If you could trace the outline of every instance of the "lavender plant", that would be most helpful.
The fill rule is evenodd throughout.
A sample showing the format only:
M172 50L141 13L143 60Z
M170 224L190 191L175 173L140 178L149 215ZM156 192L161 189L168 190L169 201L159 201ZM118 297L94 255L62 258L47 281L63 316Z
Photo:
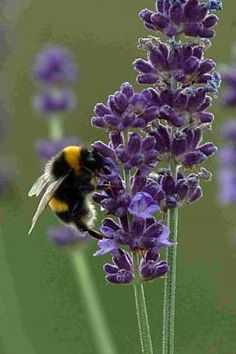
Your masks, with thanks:
M64 137L64 130L62 124L62 118L75 108L76 102L74 92L68 87L77 80L78 72L78 68L72 53L65 48L58 46L48 46L36 56L34 66L34 77L40 88L40 93L36 94L33 99L33 105L47 121L48 125L48 139L40 139L36 141L35 146L36 151L43 165L65 147L73 145L80 145L80 140L76 137ZM101 354L116 354L105 319L99 303L99 297L90 272L88 263L84 254L83 249L91 240L90 236L75 231L67 227L61 226L48 227L47 233L49 241L63 250L69 250L75 273L82 288L84 295L84 300L91 326L97 346L98 350Z
M133 284L134 288L142 352L148 354L153 352L146 308L143 283L165 276L164 314L163 327L163 354L174 354L174 328L178 208L184 204L192 204L202 197L201 180L211 180L211 173L200 165L216 152L216 146L210 142L203 143L203 133L210 131L214 116L208 110L212 104L212 96L216 96L221 82L220 74L215 69L214 61L205 57L205 53L211 44L210 40L215 34L213 27L218 23L218 17L210 11L222 9L221 1L211 0L202 3L198 0L157 0L155 12L144 8L139 15L146 28L164 35L165 41L152 35L146 38L140 38L138 47L146 53L146 59L140 58L134 61L133 66L138 71L137 82L152 87L145 88L139 92L135 92L131 84L126 82L121 85L120 90L109 96L106 104L98 103L94 108L95 115L92 119L92 125L105 130L109 138L108 144L97 140L93 146L105 157L107 173L102 176L100 183L111 184L109 188L95 194L94 198L107 216L102 222L101 231L106 238L100 241L96 255L112 254L112 262L104 265L107 281L116 284ZM160 260L160 252L162 248L167 248L166 260Z

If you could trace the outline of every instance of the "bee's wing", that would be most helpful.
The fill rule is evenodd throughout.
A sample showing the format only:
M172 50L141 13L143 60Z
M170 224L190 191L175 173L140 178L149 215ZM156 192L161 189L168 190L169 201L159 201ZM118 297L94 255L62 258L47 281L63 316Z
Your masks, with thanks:
M50 181L49 176L48 176L45 174L44 174L40 176L33 185L29 192L28 191L28 196L30 197L36 195L34 196L38 196L40 194Z
M66 175L53 182L49 185L42 198L34 215L32 221L31 227L28 233L29 234L31 233L38 219L41 215L52 198L54 194L61 184L65 179L68 176ZM33 185L32 189L34 187Z
M50 171L55 158L56 157L53 157L47 162L45 166L43 175L40 176L33 185L29 192L28 191L28 196L30 197L36 195L34 196L39 196L39 195L46 187L51 181L52 183L52 179Z

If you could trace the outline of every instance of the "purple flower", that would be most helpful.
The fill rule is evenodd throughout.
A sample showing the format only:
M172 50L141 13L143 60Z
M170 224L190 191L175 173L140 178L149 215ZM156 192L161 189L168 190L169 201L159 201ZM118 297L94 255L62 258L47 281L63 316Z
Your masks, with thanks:
M145 192L138 192L133 198L129 206L128 210L131 215L145 219L151 218L153 214L154 213L160 210L159 206L158 205L153 199L151 195Z
M117 250L114 255L113 258L113 264L105 263L104 268L105 272L107 273L106 278L108 282L118 284L126 284L131 283L134 277L133 270L133 263L132 258L129 253L125 252L121 250Z
M205 3L202 3L198 0L188 0L182 1L164 0L156 0L156 12L145 9L141 11L139 15L141 20L143 21L146 28L156 31L162 32L165 36L170 37L181 34L185 34L186 36L206 38L210 38L214 36L215 32L212 28L217 24L218 20L217 16L209 13L209 10L221 10L222 6L221 1L215 0L209 0Z
M80 145L80 142L78 138L74 137L67 137L69 138L64 138L56 140L49 140L43 139L36 141L35 148L37 153L41 159L47 161L58 153L64 148L67 146Z
M173 156L177 164L181 164L186 167L191 167L194 165L201 163L206 160L216 152L217 148L213 143L206 143L201 145L202 133L199 128L195 129L191 129L187 128L178 131L174 134L171 135L171 132L169 128L163 125L159 125L159 127L153 132L151 132L152 136L156 138L156 148L159 153L158 158L161 161L169 161Z
M154 247L155 248L150 249L143 258L140 265L140 271L142 276L144 280L151 280L157 277L159 277L163 276L167 273L168 269L168 263L164 261L158 262L160 256L158 248Z
M33 103L34 108L43 114L53 114L71 112L69 111L75 110L74 109L76 105L76 101L74 93L70 90L65 90L51 89L39 94L35 95Z
M204 49L199 47L199 44L192 44L187 43L181 46L176 45L174 48L171 44L156 43L152 40L148 49L148 60L138 59L133 63L135 69L139 71L140 73L137 78L138 83L145 84L157 84L161 81L168 83L173 78L178 82L185 84L202 84L214 79L213 72L215 68L215 64L213 60L208 59L204 59Z
M38 54L35 59L34 66L34 79L46 84L64 84L70 82L74 82L77 78L78 73L78 69L74 58L71 52L66 48L55 45L49 45Z
M78 231L73 229L69 227L59 226L61 227L52 227L48 228L47 232L49 240L56 245L60 247L71 246L77 246L75 247L81 246L85 244L90 240L89 236L83 233L80 234Z
M127 82L121 85L120 90L109 96L106 105L102 103L98 103L95 107L94 111L96 116L92 117L92 124L97 127L109 129L107 130L112 131L122 131L126 129L131 127L138 128L143 128L147 126L149 122L155 119L157 115L157 111L156 107L151 105L151 95L146 89L141 91L140 93L135 93L133 89L132 85Z
M150 180L158 184L161 191L162 191L162 195L161 199L157 196L156 198L154 197L159 204L162 211L165 212L171 208L181 207L184 203L191 204L199 200L202 196L202 190L199 184L199 180L202 178L200 174L191 174L186 177L181 173L178 173L177 178L173 177L169 170L164 170L159 172L159 174L150 174Z

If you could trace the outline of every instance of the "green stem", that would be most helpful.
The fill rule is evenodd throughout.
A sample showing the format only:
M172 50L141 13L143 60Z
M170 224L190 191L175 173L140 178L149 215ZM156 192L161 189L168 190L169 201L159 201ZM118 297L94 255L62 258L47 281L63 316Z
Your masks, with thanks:
M163 354L174 354L174 343L175 321L175 304L176 282L176 268L177 250L177 246L167 248L167 260L169 267L169 271L167 276L165 279L164 304L163 321ZM168 226L170 230L170 241L175 243L177 242L178 220L178 208L174 208L168 210ZM172 164L171 169L174 176L176 175L177 166Z
M139 269L139 265L140 261L138 253L134 253L134 261L135 281L134 285L135 299L136 309L138 322L140 339L141 343L142 353L145 354L153 354L153 351L151 338L148 318L145 300L144 288L143 285L140 280Z
M114 354L116 352L109 334L109 330L106 324L98 299L99 298L97 292L91 273L89 270L89 265L83 252L72 252L72 260L75 272L78 279L79 283L83 290L83 296L89 319L96 343L98 349L98 353L103 354Z
M59 139L63 137L63 132L62 121L61 117L55 115L48 118L48 131L50 139L55 140Z

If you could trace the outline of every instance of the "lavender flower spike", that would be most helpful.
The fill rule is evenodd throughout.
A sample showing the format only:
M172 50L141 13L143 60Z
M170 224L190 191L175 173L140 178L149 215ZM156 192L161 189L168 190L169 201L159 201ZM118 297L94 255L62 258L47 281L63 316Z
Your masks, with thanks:
M94 148L104 157L105 168L99 182L105 188L95 193L94 198L106 216L100 229L105 238L99 242L99 249L95 255L111 254L112 262L104 266L107 281L116 284L134 284L143 353L153 353L147 318L141 311L145 309L145 300L141 282L145 282L165 276L165 289L163 354L174 354L175 283L178 210L181 206L197 202L203 195L201 182L211 180L211 173L204 167L200 167L218 150L213 142L203 142L203 133L210 131L215 118L209 110L221 84L221 76L216 69L216 63L205 55L211 44L210 40L215 34L214 28L219 19L212 11L221 10L223 4L218 0L207 0L203 3L198 0L156 0L155 12L144 8L139 15L146 28L160 33L166 37L163 41L153 35L140 39L138 48L146 53L145 57L140 57L132 63L138 74L136 80L138 84L149 86L136 93L130 83L124 82L118 91L108 96L107 103L98 103L95 107L91 125L103 129L108 134L109 140L107 144L100 141L93 143ZM167 248L167 260L160 260L160 251L163 246Z

